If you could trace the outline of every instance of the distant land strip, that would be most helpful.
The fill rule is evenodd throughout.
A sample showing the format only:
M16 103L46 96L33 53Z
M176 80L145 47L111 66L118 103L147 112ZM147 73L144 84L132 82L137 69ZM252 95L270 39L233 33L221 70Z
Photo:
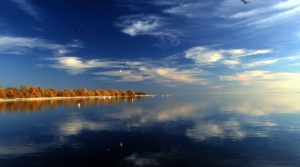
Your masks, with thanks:
M144 92L139 91L129 90L123 91L125 90L107 89L108 90L102 89L87 89L83 88L77 89L65 89L61 90L52 88L46 89L40 87L32 86L23 86L19 88L7 87L9 88L4 88L0 87L0 101L13 101L36 100L47 100L54 99L77 98L101 98L124 97L147 96L148 94Z

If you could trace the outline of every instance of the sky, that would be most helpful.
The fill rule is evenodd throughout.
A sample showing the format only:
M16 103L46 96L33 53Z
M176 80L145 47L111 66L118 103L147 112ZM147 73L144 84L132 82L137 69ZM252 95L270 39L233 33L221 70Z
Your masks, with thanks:
M298 19L300 15L300 0L251 0L246 4L239 0L110 0L42 0L2 0L0 6L0 85L4 87L15 87L23 85L33 85L48 88L52 87L61 89L68 88L108 88L141 90L153 93L222 92L300 92L300 23Z

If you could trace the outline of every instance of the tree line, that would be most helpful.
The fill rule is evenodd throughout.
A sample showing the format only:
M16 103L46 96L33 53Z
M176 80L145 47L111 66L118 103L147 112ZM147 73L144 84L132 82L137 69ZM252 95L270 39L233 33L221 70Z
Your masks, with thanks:
M66 97L87 96L118 96L122 97L129 96L129 97L139 95L145 95L147 94L143 92L139 92L131 90L123 91L125 90L106 89L108 90L100 89L94 89L94 90L82 88L78 89L66 89L60 90L52 88L46 89L40 87L32 86L22 86L19 88L15 88L11 87L5 88L0 87L0 98L29 98L50 97Z

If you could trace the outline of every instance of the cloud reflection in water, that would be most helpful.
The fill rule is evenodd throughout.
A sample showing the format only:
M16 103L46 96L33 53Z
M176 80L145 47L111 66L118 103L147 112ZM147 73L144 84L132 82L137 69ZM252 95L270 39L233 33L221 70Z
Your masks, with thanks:
M191 97L187 100L176 97L163 98L157 97L131 103L117 101L113 102L104 102L111 105L103 105L99 102L94 103L90 101L83 107L77 110L76 103L66 103L75 105L75 107L63 108L55 107L53 117L50 121L41 116L49 112L41 112L37 115L28 115L27 123L34 127L38 125L31 122L43 122L43 127L48 128L40 132L40 135L52 136L48 142L12 141L8 143L7 138L0 139L0 154L22 154L40 152L54 146L66 145L73 136L79 136L84 132L121 132L134 133L140 131L144 131L150 134L144 129L151 128L159 128L162 133L168 134L177 131L176 135L181 135L198 142L205 141L212 139L238 141L252 137L258 138L263 137L271 138L275 131L285 128L294 128L299 126L300 122L284 121L280 120L276 115L285 116L291 115L296 116L300 114L300 95L285 95L246 96L236 95L205 96L205 98L195 98ZM126 158L137 166L144 164L156 164L155 160L143 157L134 154ZM0 118L7 116L12 113L4 113ZM11 121L18 125L17 119ZM72 110L76 108L76 112Z

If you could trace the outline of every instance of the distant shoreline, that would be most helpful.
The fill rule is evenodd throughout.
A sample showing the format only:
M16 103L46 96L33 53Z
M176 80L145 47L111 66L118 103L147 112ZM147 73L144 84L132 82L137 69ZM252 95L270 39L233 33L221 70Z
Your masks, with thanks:
M133 97L131 98L140 97L151 97L156 95L136 95L134 96L82 96L66 97L45 97L29 98L20 98L4 99L0 98L0 103L3 102L13 102L22 101L26 101L49 100L57 100L74 99L80 99L95 98L104 99L121 98L128 98Z

